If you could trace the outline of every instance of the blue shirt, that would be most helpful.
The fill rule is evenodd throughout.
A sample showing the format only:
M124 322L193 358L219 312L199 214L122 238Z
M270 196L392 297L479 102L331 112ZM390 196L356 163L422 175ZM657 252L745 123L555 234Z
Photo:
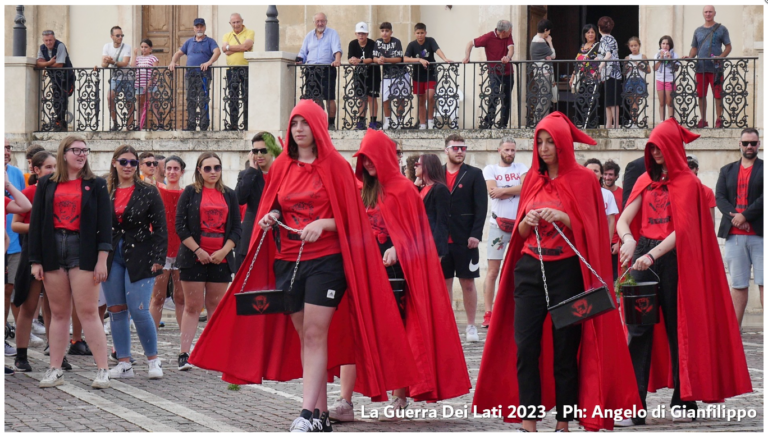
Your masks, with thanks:
M697 58L708 58L721 55L723 51L723 46L731 44L728 30L725 26L721 25L712 33L712 27L708 28L701 26L695 30L691 46L697 49ZM697 61L696 73L716 72L714 61L708 60Z
M10 243L6 254L15 254L21 252L21 248L18 234L11 230L11 225L13 217L13 214L6 214L6 231L10 239ZM7 165L6 170L10 183L20 191L25 188L24 176L21 170L11 165Z
M316 36L316 32L314 29L306 35L301 48L299 54L305 64L330 64L335 60L334 53L342 53L341 45L338 33L334 29L326 28L319 40Z
M188 39L183 45L180 50L188 57L186 65L188 66L195 67L207 62L213 57L214 50L218 48L218 46L214 39L205 36L202 41L196 41L195 37Z

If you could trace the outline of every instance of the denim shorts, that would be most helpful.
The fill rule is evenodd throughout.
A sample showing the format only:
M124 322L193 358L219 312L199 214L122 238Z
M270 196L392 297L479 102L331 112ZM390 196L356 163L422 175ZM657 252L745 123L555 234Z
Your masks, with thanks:
M124 93L128 99L132 99L134 95L134 80L124 79L110 79L110 89L116 93Z
M80 236L78 232L74 232L64 229L56 229L55 234L56 248L59 266L66 270L79 267Z
M741 289L748 287L750 278L750 267L754 272L754 281L756 285L763 286L763 237L751 235L731 235L726 239L724 251L724 258L727 265L731 278L731 284L732 288Z

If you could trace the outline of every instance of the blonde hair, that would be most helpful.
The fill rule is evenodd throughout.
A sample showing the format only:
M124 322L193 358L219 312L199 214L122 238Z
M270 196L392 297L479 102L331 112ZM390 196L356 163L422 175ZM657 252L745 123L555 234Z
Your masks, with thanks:
M56 169L52 175L50 180L60 183L68 182L69 180L68 168L66 163L65 154L68 149L76 142L81 142L87 146L85 138L77 135L69 135L60 142L56 156L57 165ZM91 170L86 156L85 164L78 174L78 178L88 180L96 178L95 174Z
M199 157L196 164L194 172L194 183L193 183L196 193L200 193L204 185L204 180L202 174L200 170L203 161L209 158L215 158L219 161L219 165L222 165L222 162L220 158L216 153L212 152L203 152ZM225 192L224 187L222 175L223 173L223 166L222 170L218 180L214 188L223 193Z

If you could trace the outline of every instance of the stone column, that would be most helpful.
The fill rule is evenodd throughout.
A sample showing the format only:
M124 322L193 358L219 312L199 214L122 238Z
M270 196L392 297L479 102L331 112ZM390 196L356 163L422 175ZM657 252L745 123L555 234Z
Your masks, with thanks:
M249 64L249 131L253 133L260 131L268 131L277 136L284 136L290 114L295 104L296 89L295 68L287 66L295 62L296 53L277 51L259 51L257 52L245 52L245 57Z
M38 73L33 70L37 59L30 57L5 57L5 100L6 104L5 119L5 130L6 136L27 138L32 132L37 130L38 118L39 86Z

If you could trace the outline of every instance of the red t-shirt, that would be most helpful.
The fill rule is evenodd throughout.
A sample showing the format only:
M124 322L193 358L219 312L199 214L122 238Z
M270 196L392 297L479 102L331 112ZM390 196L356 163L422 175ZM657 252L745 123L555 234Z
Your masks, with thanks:
M54 217L54 229L64 229L77 232L80 232L80 220L82 193L82 181L79 177L78 179L62 183L58 183L54 195L53 211Z
M655 240L663 240L674 231L674 224L669 197L669 192L667 186L661 186L655 189L650 187L645 190L642 194L642 221L640 233L644 237Z
M6 209L8 204L12 201L9 197L6 196L5 198L4 207L4 214Z
M451 173L446 170L446 179L448 188L452 191L454 187L456 179L458 174L458 169L455 173ZM452 237L451 237L449 233L448 243L450 244L453 243Z
M753 166L746 168L740 166L737 183L737 193L735 209L738 213L742 213L748 206L748 186L750 177L752 172ZM732 227L729 233L735 235L756 235L756 232L750 227L749 231L745 231L741 230L736 227Z
M203 187L202 192L202 198L200 207L201 229L202 233L201 238L200 247L210 255L214 252L220 250L224 245L224 236L206 236L206 234L223 235L226 229L226 223L228 215L228 206L222 193L216 189Z
M162 188L158 188L162 200L165 208L165 214L166 218L168 242L167 257L174 258L176 257L181 243L175 227L175 219L178 202L183 191L184 190L170 190Z
M705 201L708 208L712 208L716 207L716 202L714 193L712 189L706 186L703 186L705 190Z
M389 238L389 234L378 204L374 207L366 208L366 212L374 234L379 244L385 244Z
M423 200L424 200L430 191L432 189L433 185L427 185L421 190L420 195L422 199Z
M551 223L541 220L538 227L541 240L541 250L543 261L554 261L566 259L576 255L572 248L567 244ZM563 206L560 200L556 181L552 181L544 185L540 191L530 200L519 215L525 216L530 210L535 210L545 208L551 208L563 211ZM525 241L522 253L527 254L537 259L539 258L537 239L533 229ZM570 242L574 242L573 232L561 222L556 222L557 226L561 229Z
M614 197L619 212L616 218L617 223L619 218L623 210L622 208L623 190L621 187L616 186L616 189L612 193ZM619 237L617 231L615 231L612 239L611 243L614 244L619 242Z
M290 166L277 195L278 200L282 213L282 222L292 228L302 230L309 224L318 219L330 219L334 217L328 193L324 187L319 175L312 165L294 161ZM324 231L316 242L312 243L306 242L300 260L309 260L340 253L341 249L337 232L330 232ZM275 255L277 259L296 262L301 244L300 234L279 227L281 240L281 251Z
M33 203L37 188L36 184L28 187L21 191L30 202ZM31 217L31 210L21 215L21 219L24 224L29 224Z
M511 36L502 39L497 36L496 31L492 31L473 40L475 48L485 47L486 59L490 61L498 61L508 54L509 46L515 46ZM503 75L509 75L513 73L513 67L511 63L507 63L504 67ZM499 65L499 63L492 63L488 65L491 72L495 72L495 66Z
M126 207L129 202L134 190L135 184L127 188L117 188L115 192L115 197L113 202L115 213L117 217L119 223L122 223L122 217Z

